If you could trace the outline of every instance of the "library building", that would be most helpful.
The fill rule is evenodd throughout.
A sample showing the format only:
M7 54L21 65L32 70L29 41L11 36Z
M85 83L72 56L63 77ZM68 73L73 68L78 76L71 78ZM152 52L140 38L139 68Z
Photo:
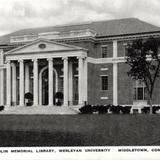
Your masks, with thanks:
M30 113L72 113L85 104L98 105L106 105L110 104L117 105L129 105L134 108L141 109L141 106L147 105L146 92L145 85L141 82L132 80L127 73L129 67L125 62L127 54L127 47L133 40L138 39L148 38L151 36L156 37L160 37L160 27L158 27L135 18L127 18L125 19L121 19L101 21L90 22L74 24L35 28L22 29L0 37L0 105L3 105L8 113L22 113L27 111ZM156 82L153 99L153 104L156 105L160 104L160 81Z

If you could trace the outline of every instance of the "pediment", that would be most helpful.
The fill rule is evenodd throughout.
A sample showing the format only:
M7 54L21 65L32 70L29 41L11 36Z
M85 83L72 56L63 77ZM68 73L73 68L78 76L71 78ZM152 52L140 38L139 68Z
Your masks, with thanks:
M84 50L86 49L82 48L76 46L63 44L64 43L59 43L52 41L51 41L44 39L39 39L37 40L36 40L30 43L25 45L9 51L9 52L6 53L6 55L15 54L22 54L33 53L50 52L54 52L67 51L80 50Z

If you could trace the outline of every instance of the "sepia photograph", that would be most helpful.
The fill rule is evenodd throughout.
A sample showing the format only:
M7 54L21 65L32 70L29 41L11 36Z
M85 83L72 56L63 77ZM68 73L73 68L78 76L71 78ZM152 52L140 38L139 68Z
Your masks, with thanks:
M27 152L33 152L28 147L65 147L65 150L59 150L59 152L82 152L83 147L124 147L157 146L157 149L150 149L154 152L160 152L160 117L160 4L160 0L67 0L0 0L0 148L17 147L27 147ZM127 149L123 148L117 152L131 152L135 151L148 152L146 148ZM85 149L85 152L109 152L110 149L105 148L89 150ZM70 147L81 147L74 150L66 149ZM45 150L38 150L35 152L42 152ZM47 153L55 150L46 150ZM1 153L6 150L0 150Z

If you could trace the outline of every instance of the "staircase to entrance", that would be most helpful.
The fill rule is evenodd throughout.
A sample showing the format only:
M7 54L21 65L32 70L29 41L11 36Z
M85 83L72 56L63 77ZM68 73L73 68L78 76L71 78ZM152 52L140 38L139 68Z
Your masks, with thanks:
M0 114L48 114L53 115L51 114L60 115L66 115L64 114L69 115L78 114L79 112L78 110L80 106L29 106L31 107L23 106L16 106L12 107L5 107L5 109L4 110L0 112Z

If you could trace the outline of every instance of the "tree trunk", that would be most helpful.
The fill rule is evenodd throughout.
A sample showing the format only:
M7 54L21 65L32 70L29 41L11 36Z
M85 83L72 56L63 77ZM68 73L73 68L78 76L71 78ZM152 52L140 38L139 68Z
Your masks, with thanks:
M152 101L152 97L150 95L149 100L150 110L150 114L154 114L153 113Z

